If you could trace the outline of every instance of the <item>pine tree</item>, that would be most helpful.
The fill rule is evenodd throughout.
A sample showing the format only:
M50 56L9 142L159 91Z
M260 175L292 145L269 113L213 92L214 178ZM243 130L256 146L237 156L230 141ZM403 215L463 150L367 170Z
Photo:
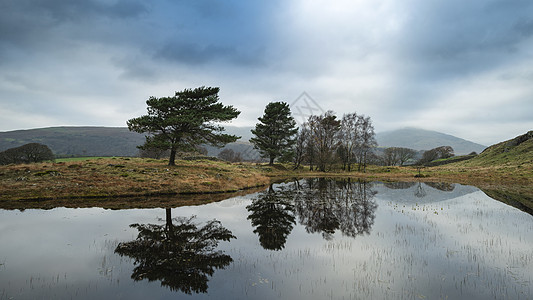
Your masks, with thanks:
M294 137L298 130L294 119L291 115L290 108L288 104L284 102L271 102L266 106L263 116L258 118L261 123L257 123L255 129L251 130L255 137L251 138L250 142L254 144L254 148L258 149L262 157L269 157L269 164L272 165L275 159L283 156L292 150L292 146L295 142Z
M148 115L128 120L127 124L130 131L141 133L149 133L144 144L138 148L143 149L153 149L170 150L169 165L175 165L175 158L178 150L188 151L195 150L198 145L207 144L220 147L230 142L234 142L240 137L223 133L224 128L215 122L228 121L237 117L241 113L232 106L225 106L219 102L219 87L200 87L195 89L186 89L180 92L176 92L174 97L165 97L159 98L151 97L146 102L148 106Z

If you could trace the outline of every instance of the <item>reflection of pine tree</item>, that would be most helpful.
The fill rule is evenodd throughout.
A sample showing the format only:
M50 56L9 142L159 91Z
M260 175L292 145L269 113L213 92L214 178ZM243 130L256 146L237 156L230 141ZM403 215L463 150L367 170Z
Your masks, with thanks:
M372 185L366 182L347 180L335 180L319 178L317 179L306 179L303 184L307 187L300 189L301 192L296 195L295 207L300 221L306 228L309 233L321 232L325 239L330 239L335 231L339 229L344 235L354 237L360 234L369 233L374 221L377 206L373 200L375 192L371 190Z
M135 224L129 225L139 231L138 238L132 241L120 243L114 251L122 256L128 256L134 259L135 267L131 276L136 281L147 279L151 281L160 280L162 286L167 286L172 290L179 290L187 294L207 292L208 277L214 274L215 269L226 268L232 261L231 257L215 250L220 240L228 241L232 238L235 238L229 230L221 226L220 222L215 220L210 221L200 228L192 222L194 218L171 218L170 209L167 209L167 215L166 224L162 225L150 224Z
M274 190L271 185L268 190L259 194L256 199L254 199L252 203L246 207L250 214L248 218L255 228L254 233L258 233L260 243L263 248L270 250L279 250L283 249L288 236L292 230L295 223L294 208L290 203L290 198L294 193L289 193L285 190Z

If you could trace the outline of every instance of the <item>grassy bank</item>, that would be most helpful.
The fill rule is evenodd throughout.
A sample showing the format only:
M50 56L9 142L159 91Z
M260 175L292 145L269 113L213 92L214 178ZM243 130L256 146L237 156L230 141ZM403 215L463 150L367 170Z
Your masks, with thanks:
M29 208L49 205L74 207L95 206L118 208L129 208L136 201L135 207L155 207L163 205L161 201L171 201L167 199L157 198L153 196L193 194L212 194L237 191L254 187L267 185L272 181L294 177L350 177L366 179L370 181L413 181L458 183L476 186L486 190L522 195L533 200L533 163L503 164L491 166L466 161L434 167L427 167L420 170L422 177L414 178L420 171L414 167L387 167L369 166L366 173L358 172L325 172L308 171L305 167L294 171L290 165L259 165L246 163L238 164L207 160L178 160L175 166L169 167L166 160L160 160L136 158L94 158L89 159L22 165L0 166L0 201L5 208L7 202L26 202ZM29 200L53 200L53 203L38 204ZM151 200L146 200L149 195Z
M166 166L167 161L161 160L134 158L97 158L88 160L1 166L0 170L0 201L13 200L84 198L94 198L131 197L151 195L164 195L231 192L268 184L270 179L251 165L230 164L225 162L204 160L186 161L178 161L174 167Z

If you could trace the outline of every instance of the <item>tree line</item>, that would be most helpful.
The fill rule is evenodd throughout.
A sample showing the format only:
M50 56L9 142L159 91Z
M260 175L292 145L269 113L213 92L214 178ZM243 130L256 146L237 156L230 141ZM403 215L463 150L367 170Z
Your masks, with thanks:
M368 164L393 165L403 165L414 160L417 153L414 149L395 147L385 149L380 157L376 153L377 142L371 118L362 114L347 113L338 118L333 111L328 111L320 115L312 115L298 128L287 103L280 101L267 104L263 113L252 132L253 136L250 140L254 148L258 150L261 157L267 160L271 165L275 162L293 162L295 169L307 164L310 170L326 171L340 166L341 170L351 171L355 169L365 172ZM146 101L148 114L127 121L128 129L140 133L148 133L145 144L138 147L145 153L166 154L169 158L169 165L174 165L176 156L179 151L199 151L201 145L209 145L221 147L228 143L234 142L240 137L224 133L224 128L218 124L236 118L241 112L231 106L226 106L219 102L219 87L201 87L194 89L188 89L178 92L172 97L151 97ZM453 149L447 145L427 151L417 163L422 164L438 158L446 158L453 154ZM222 159L233 162L244 160L242 154L226 148L218 155Z
M368 164L395 165L403 165L415 158L416 151L407 148L393 147L385 149L380 157L376 155L377 144L371 118L354 112L345 114L341 117L336 116L334 112L328 111L320 115L312 115L298 128L287 103L280 101L269 103L252 132L253 136L250 141L261 157L267 159L271 165L275 162L292 162L295 169L307 164L310 170L325 171L340 167L342 170L351 171L356 167L358 171L365 172ZM148 114L127 121L128 129L140 133L147 133L145 143L139 146L141 156L160 157L169 157L169 165L175 165L175 159L180 152L206 154L205 145L220 147L237 140L239 136L228 134L220 123L230 121L238 116L241 112L232 106L223 105L219 100L219 87L201 87L177 92L172 97L151 97L146 101ZM55 159L51 150L45 145L34 143L0 152L0 164L25 163ZM453 156L453 149L447 145L424 152L420 165L436 159ZM234 162L243 160L241 153L225 149L219 155L222 159Z

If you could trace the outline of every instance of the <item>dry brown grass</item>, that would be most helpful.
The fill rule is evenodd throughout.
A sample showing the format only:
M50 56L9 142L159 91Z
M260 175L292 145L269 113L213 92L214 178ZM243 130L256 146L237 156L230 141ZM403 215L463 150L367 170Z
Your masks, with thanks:
M200 193L213 193L230 192L268 184L270 179L251 166L230 164L223 162L203 160L193 161L177 161L176 166L167 166L166 161L149 159L133 158L111 158L75 162L55 163L46 163L0 166L0 201L34 199L89 198L158 195L166 195Z
M53 203L39 205L67 206L71 203L76 206L91 205L90 202L97 202L99 206L112 202L114 208L129 207L134 202L160 206L157 201L169 201L167 196L164 200L156 200L153 196L232 192L264 185L281 178L322 177L351 177L369 180L388 181L413 181L458 183L472 185L486 189L494 189L533 196L533 169L532 164L490 166L468 166L456 164L421 169L423 177L417 178L418 170L413 167L369 167L366 173L358 172L311 172L304 169L292 170L291 166L274 166L250 164L233 164L224 162L204 160L189 161L181 160L172 167L167 166L167 161L136 158L101 158L92 160L57 163L0 166L0 206L6 207L8 201L14 201L54 199ZM151 196L149 201L145 196Z

